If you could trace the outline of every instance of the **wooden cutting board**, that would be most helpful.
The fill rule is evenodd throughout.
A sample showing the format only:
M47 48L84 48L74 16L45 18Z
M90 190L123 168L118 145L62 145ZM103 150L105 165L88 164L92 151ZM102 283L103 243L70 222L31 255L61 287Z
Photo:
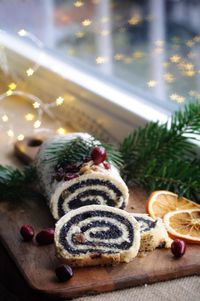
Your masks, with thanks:
M0 240L17 266L22 275L29 286L40 295L55 299L63 298L68 299L89 294L93 294L110 291L140 285L191 275L200 275L200 246L194 245L188 245L186 254L181 259L175 259L169 250L165 249L160 250L158 249L142 258L136 258L131 262L127 264L122 264L112 267L96 267L74 268L74 276L67 282L63 283L59 283L55 276L54 269L59 263L55 256L55 252L54 245L44 246L39 246L34 242L23 242L19 234L19 230L22 224L27 223L31 224L38 231L43 228L54 226L54 221L42 197L34 199L27 199L23 201L17 201L13 203L5 202L0 202ZM130 202L127 210L133 212L145 212L145 204L147 196L144 192L138 189L134 190L130 189ZM36 154L36 146L34 146Z

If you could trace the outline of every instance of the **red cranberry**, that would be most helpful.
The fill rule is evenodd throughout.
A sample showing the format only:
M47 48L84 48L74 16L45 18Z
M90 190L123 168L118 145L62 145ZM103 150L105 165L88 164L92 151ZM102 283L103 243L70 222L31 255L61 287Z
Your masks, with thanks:
M62 282L69 280L73 275L73 272L70 266L66 265L61 265L59 266L55 269L55 272L58 279Z
M106 161L104 161L103 164L104 168L108 170L109 168L110 170L110 164Z
M27 224L26 224L22 225L22 226L20 230L21 236L23 237L24 241L31 241L33 239L34 235L34 230L32 226Z
M53 228L48 228L46 229L45 229L41 231L36 235L36 239L37 243L41 245L45 245L50 244L54 242L54 232L55 232Z
M105 148L97 146L95 146L92 150L91 155L92 159L94 162L94 163L98 165L99 164L103 162L106 158L106 152Z
M66 173L64 177L64 180L67 181L71 180L77 177L78 177L78 175L73 173Z
M172 242L171 246L171 250L174 256L178 258L183 256L186 250L186 244L183 240L177 239L176 239Z

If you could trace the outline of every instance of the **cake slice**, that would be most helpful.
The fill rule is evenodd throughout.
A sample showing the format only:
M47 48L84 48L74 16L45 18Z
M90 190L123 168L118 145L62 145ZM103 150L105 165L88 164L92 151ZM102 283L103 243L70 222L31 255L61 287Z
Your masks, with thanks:
M128 262L137 256L140 246L140 225L132 215L120 209L102 205L91 205L72 210L65 215L57 222L55 230L55 242L57 257L66 263L72 266L83 266L106 265L113 265L122 262Z
M133 213L132 216L137 220L140 225L141 239L139 254L141 256L146 253L152 251L157 248L170 248L172 241L169 237L164 225L161 219L160 218L156 219L154 219L150 217L146 214L141 214Z
M71 210L88 205L106 205L122 209L124 209L128 202L129 195L127 186L121 177L118 170L112 163L105 165L105 161L99 164L95 164L91 157L92 148L100 143L93 137L86 133L74 133L61 136L48 140L43 143L35 160L35 164L40 184L41 189L46 197L53 217L58 220L58 219ZM58 145L65 150L65 154L67 158L67 164L58 161L58 156L56 153L52 155L52 150L57 149ZM84 158L81 156L77 162L73 162L73 153L81 152Z

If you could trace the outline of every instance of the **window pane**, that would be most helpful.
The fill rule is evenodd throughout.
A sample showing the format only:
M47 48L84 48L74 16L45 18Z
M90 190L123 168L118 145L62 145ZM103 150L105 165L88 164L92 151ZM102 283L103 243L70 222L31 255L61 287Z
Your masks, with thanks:
M0 0L0 28L14 34L23 29L31 33L41 40L49 49L54 49L56 54L71 60L80 61L82 67L91 70L95 76L102 77L135 93L141 95L152 102L159 101L162 106L185 102L192 97L200 99L200 1L194 0L187 1L169 0L137 0L132 1L124 0L93 0L87 1L79 0L51 0L47 1L41 0L13 0L9 1Z

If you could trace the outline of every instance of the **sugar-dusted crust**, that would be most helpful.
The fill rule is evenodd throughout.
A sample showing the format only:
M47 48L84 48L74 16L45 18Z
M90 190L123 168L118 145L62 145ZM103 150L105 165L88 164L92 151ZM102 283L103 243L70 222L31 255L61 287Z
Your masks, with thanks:
M58 221L56 225L55 234L55 239L56 253L58 258L62 261L72 266L83 266L106 265L113 265L117 264L121 262L128 262L137 256L140 246L140 228L139 224L135 219L135 218L128 213L120 209L115 208L107 206L99 205L93 205L89 206L85 206L69 212ZM105 252L96 252L94 247L92 252L88 252L84 254L72 254L67 250L63 246L60 242L60 230L61 232L64 225L65 225L74 218L74 216L84 213L93 212L97 212L97 210L102 212L106 212L113 213L113 217L109 219L109 223L113 222L115 227L118 227L122 232L122 236L114 240L113 239L107 240L101 240L104 242L109 242L111 245L111 249L107 248ZM121 216L128 224L132 225L132 230L134 239L133 240L128 248L123 250L118 249L109 254L107 250L112 250L112 244L119 243L118 239L120 240L120 243L127 240L126 225L122 223L120 228L120 223L114 220L115 215ZM75 247L69 235L64 238L74 247ZM79 225L74 225L75 232L78 230L80 234L80 229ZM93 241L91 237L87 235L87 238L95 244L96 240ZM81 248L83 245L77 245L77 249ZM87 220L82 223L87 226ZM101 216L99 214L98 220L101 220ZM92 217L91 220L89 218L88 223L92 222ZM106 217L102 218L102 220L106 221ZM91 229L94 231L94 228Z

